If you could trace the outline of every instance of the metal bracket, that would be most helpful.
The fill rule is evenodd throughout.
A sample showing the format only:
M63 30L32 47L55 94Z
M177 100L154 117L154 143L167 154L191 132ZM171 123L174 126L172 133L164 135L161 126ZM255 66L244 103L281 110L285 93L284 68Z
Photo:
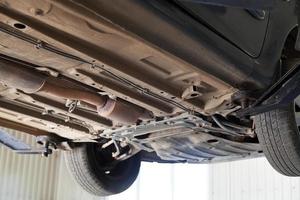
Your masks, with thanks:
M270 88L253 104L248 108L240 110L236 113L238 117L249 116L257 115L258 114L269 111L286 106L293 102L296 97L300 94L300 66L297 66L292 69L276 83Z
M31 149L33 148L29 145L18 139L11 134L7 133L3 131L0 131L0 142L15 152L19 154L41 154L46 157L52 153L52 149L50 147L51 144L48 142L49 143L44 143L44 148L38 149Z
M73 100L67 99L66 104L65 103L66 107L70 108L68 110L69 113L72 113L77 107L78 106L80 105L80 101L78 100Z

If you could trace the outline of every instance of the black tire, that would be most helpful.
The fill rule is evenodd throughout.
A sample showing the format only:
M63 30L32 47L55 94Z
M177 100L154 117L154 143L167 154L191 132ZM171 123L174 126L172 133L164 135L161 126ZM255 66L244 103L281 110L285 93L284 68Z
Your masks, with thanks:
M75 148L71 151L65 152L65 159L69 170L76 181L83 189L92 194L98 196L107 196L120 193L124 191L131 186L137 177L139 172L140 166L140 156L136 155L124 161L119 162L116 164L111 164L113 159L112 160L111 156L107 157L108 153L111 155L111 152L105 152L100 148L98 144L85 144Z
M263 151L270 164L279 172L284 175L291 176L300 176L300 147L299 120L300 122L299 115L300 111L299 102L299 97L295 103L283 108L268 112L255 116L254 121L256 127L256 131L259 141L262 146Z

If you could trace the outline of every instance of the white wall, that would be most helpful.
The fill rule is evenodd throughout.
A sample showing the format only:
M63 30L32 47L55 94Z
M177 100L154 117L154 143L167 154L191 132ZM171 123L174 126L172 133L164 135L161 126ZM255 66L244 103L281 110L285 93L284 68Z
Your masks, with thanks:
M300 178L285 177L274 170L269 164L265 158L257 158L255 159L238 161L211 165L209 174L210 180L209 188L210 190L210 200L300 200Z
M172 200L181 200L185 199L192 200L209 200L208 169L208 165L185 165L183 164L177 165L150 163L142 163L141 167L140 174L135 183L126 192L106 198L108 200L122 200L126 199L131 200L151 200L155 199ZM101 199L91 195L82 190L73 180L69 175L64 162L61 162L60 170L59 174L61 178L59 179L57 193L57 199L70 199L74 200L78 199L91 200Z
M51 200L56 198L57 189L56 184L58 180L58 174L59 168L58 155L54 154L51 158L47 159L42 157L38 155L19 155L11 151L4 146L0 144L0 199L7 200ZM17 136L25 141L29 143L35 144L35 140L33 137L26 135L22 135L14 131L8 131L12 134Z
M174 200L181 200L185 199L192 200L293 200L300 200L300 178L291 178L280 175L268 164L265 158L239 161L209 165L193 165L181 164L173 165L150 163L142 163L141 172L139 178L131 188L124 193L107 198L106 200L151 200L155 199ZM18 155L8 149L0 144L0 199L11 200L66 200L71 199L98 200L103 199L91 195L84 191L75 183L66 168L62 155L57 152L49 158L44 158L37 155ZM35 144L35 139L30 136L11 131L12 134L16 135L29 143Z
M113 196L108 199L111 200L122 200L126 199L135 200L151 200L155 199L172 200L209 200L209 186L208 184L209 180L208 165L203 165L171 164L143 163L142 162L141 172L139 177L135 184L127 191L119 195Z
M62 154L57 151L47 159L38 155L19 155L11 151L4 146L0 144L0 199L11 200L69 200L97 200L104 199L89 194L80 188L72 178L67 170ZM208 165L191 165L183 164L175 165L151 163L142 163L140 175L132 187L128 190L121 194L106 198L106 200L151 200L155 199L174 200L180 200L184 199L193 200L208 200L209 188ZM35 138L31 136L12 131L8 131L31 144L35 144Z

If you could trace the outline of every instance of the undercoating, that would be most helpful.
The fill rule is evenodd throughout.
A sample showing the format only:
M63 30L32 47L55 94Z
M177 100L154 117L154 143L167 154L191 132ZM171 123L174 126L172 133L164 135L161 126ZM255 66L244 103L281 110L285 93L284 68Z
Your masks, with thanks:
M66 99L44 93L27 93L19 88L4 84L0 85L0 125L14 127L23 126L28 133L37 135L39 131L53 133L76 142L92 142L109 130L123 129L148 124L156 125L162 119L167 119L184 114L199 114L206 116L216 113L225 114L235 109L231 101L231 97L238 89L207 73L195 66L169 53L164 51L116 25L111 23L88 9L81 7L81 13L75 12L77 4L61 3L57 1L4 1L0 3L0 47L1 59L6 58L12 59L50 77L49 79L53 84L107 96L112 99L119 99L152 112L155 118L143 120L130 125L126 125L105 116L99 116L98 112L85 105L78 105L71 113L66 105ZM176 127L172 130L176 134L149 141L142 149L151 152L156 152L161 159L166 160L184 162L198 162L219 161L244 157L253 157L261 155L260 148L257 142L245 142L212 135L204 131L190 131L186 134L179 134L187 127ZM154 132L150 131L145 133L149 138L154 135L167 133L162 130ZM126 110L124 117L132 113Z

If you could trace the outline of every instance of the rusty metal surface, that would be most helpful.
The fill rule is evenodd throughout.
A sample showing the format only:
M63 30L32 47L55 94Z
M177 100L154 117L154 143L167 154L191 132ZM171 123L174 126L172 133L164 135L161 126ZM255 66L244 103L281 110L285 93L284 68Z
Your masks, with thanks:
M18 131L21 131L28 134L36 136L43 135L48 135L49 133L45 131L37 129L38 128L31 127L24 124L19 123L11 121L6 119L0 118L0 126L6 128Z
M89 92L82 90L64 87L65 86L58 86L50 83L46 81L44 85L40 88L39 92L43 92L47 94L55 96L61 98L67 99L71 99L83 101L90 104L95 106L96 107L100 106L100 107L104 106L105 103L107 99L107 97L105 97L101 96L96 93Z
M24 65L17 62L13 62L10 60L1 58L0 61L0 82L3 84L8 85L11 87L20 89L27 93L33 93L39 91L42 87L45 81L45 76L36 72L27 68L29 67Z
M104 70L101 67L108 69L112 72L121 77L126 78L157 94L197 111L203 111L208 100L214 101L213 95L217 99L225 94L231 93L235 90L223 82L201 71L197 68L179 59L158 50L141 42L140 40L123 33L123 30L119 30L103 21L102 19L83 9L80 13L86 13L85 17L81 16L73 11L74 7L70 7L39 1L33 7L30 1L23 2L15 1L9 1L9 5L14 7L14 10L2 8L1 11L15 20L23 22L29 26L22 32L48 42L66 51L85 59L91 61L95 60L94 64L100 66L99 70L94 68L89 67L82 63L78 66L78 61L73 61L66 58L66 64L74 63L73 67L68 67L68 70L64 70L64 61L58 65L49 64L50 57L62 57L55 55L48 55L48 59L44 58L43 54L44 50L40 49L37 53L40 59L31 58L42 64L46 59L49 67L56 69L62 73L87 84L95 84L94 87L101 89L102 85L96 82L92 81L90 77L77 72L77 67L83 72L89 72L95 75L100 80L104 78L112 84L104 88L116 88L125 84L119 83ZM184 101L181 99L183 91L195 82L205 88L205 94L198 98ZM27 11L40 6L45 14L37 16ZM16 51L18 57L25 57L24 53ZM119 94L112 90L112 94L117 95L121 98L125 98ZM135 100L135 96L125 96L130 100ZM26 46L27 44L19 40L17 42ZM215 100L216 104L224 103ZM173 111L179 110L173 106ZM64 19L59 21L55 19ZM15 47L17 50L21 47ZM5 43L9 48L9 44Z
M192 114L206 118L214 113L224 116L237 108L232 104L231 97L238 89L203 71L199 67L168 53L110 22L83 6L73 2L43 1L32 0L24 1L0 1L0 55L8 56L29 63L25 68L34 67L35 72L42 76L36 77L32 74L20 82L8 80L1 78L6 84L0 85L0 117L6 119L17 126L25 124L43 132L51 132L78 142L91 141L99 138L107 130L126 130L145 124L156 125L162 120L186 114ZM11 77L17 79L18 72ZM209 131L219 131L222 129L218 128ZM42 74L47 74L45 79ZM148 137L146 132L143 137ZM20 69L10 68L17 71ZM197 123L195 126L202 127Z
M54 84L48 81L46 74L39 73L35 70L30 68L30 66L26 66L20 62L13 61L11 58L2 57L0 63L0 78L1 82L9 87L19 89L27 93L35 93L42 92L47 95L54 96L60 98L85 102L85 103L93 105L100 115L104 116L118 122L129 124L136 123L139 118L145 113L148 113L145 109L131 103L119 99L115 101L109 100L109 96L102 96L95 92L90 92L83 89L76 89L64 86L59 85L58 83ZM147 119L151 119L150 114L149 114ZM53 78L54 82L58 80Z

